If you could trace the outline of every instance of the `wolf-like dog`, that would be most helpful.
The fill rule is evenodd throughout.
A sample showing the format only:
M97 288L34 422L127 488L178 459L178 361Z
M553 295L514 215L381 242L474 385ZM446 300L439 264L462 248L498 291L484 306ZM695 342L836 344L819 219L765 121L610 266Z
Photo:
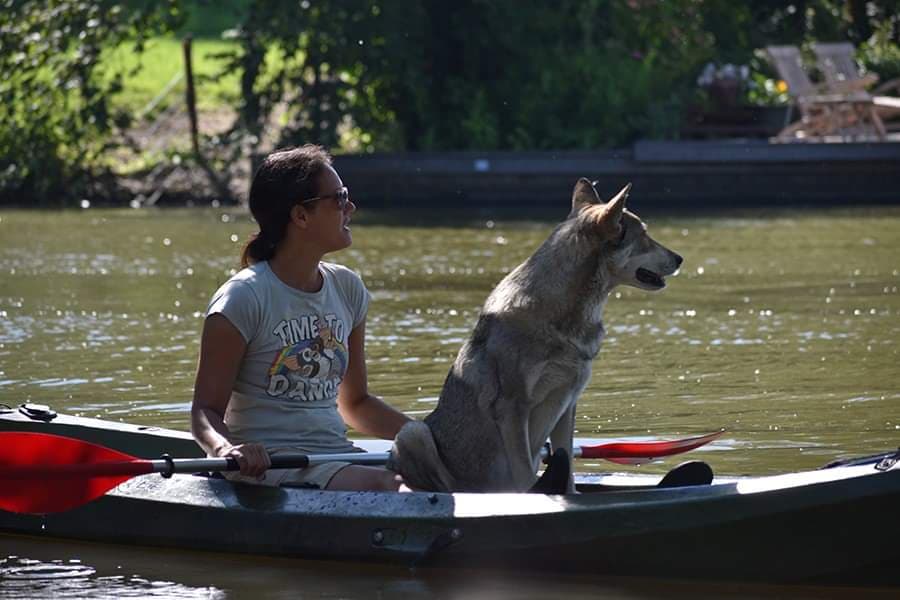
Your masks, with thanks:
M650 238L643 222L624 207L631 185L604 204L590 181L582 177L575 185L570 215L528 259L507 275L487 298L471 337L462 347L446 379L436 409L422 421L409 422L397 433L389 467L401 474L406 484L415 489L442 491L528 491L536 482L541 450L549 437L552 448L564 448L571 458L576 401L590 378L592 362L598 352L605 332L600 316L609 294L617 285L628 285L647 290L659 290L665 286L664 276L673 274L682 263L682 257ZM574 482L570 475L566 491L574 491Z

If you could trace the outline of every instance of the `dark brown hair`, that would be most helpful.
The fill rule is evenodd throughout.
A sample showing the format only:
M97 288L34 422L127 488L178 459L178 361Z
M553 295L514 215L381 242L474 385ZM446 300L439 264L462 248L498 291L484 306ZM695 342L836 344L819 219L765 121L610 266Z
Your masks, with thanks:
M241 259L242 267L272 258L284 236L292 208L302 200L318 196L319 176L332 161L331 156L322 146L308 144L300 147L280 149L268 155L255 172L250 189L248 202L250 211L259 226L259 232L253 234L242 250Z

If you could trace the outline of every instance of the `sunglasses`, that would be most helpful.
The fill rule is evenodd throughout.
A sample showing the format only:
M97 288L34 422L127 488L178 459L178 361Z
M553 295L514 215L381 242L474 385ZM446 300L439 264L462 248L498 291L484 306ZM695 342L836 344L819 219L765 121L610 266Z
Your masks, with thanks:
M345 210L350 200L350 196L349 189L345 186L338 189L333 193L303 200L300 201L299 204L305 204L324 199L333 198L336 200L338 208L341 211Z

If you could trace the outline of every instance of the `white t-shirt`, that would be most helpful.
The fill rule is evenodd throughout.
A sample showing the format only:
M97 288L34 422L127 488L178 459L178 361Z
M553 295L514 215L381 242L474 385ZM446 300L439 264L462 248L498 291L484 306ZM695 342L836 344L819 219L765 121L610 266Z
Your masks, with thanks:
M269 450L288 448L302 453L332 453L354 451L346 435L346 427L337 411L337 392L347 368L349 357L348 340L351 331L365 320L370 295L360 277L348 268L332 263L321 262L319 266L324 282L319 292L309 293L293 288L282 282L264 260L242 270L219 288L213 296L205 314L221 313L237 328L248 344L225 416L225 422L233 436L233 443L260 442Z

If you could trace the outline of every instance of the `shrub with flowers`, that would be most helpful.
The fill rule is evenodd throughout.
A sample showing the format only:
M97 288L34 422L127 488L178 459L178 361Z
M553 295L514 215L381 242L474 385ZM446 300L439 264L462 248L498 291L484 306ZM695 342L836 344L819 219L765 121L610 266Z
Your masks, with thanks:
M790 104L789 90L786 82L777 77L763 49L756 49L750 63L750 78L747 88L747 99L750 104L761 106L784 106Z
M742 103L750 76L750 68L746 65L737 65L729 63L719 65L709 61L704 67L697 79L698 86L706 91L711 101L719 108L727 108L736 106Z
M706 64L696 80L697 86L705 92L709 101L720 110L742 105L771 106L783 105L789 102L787 83L771 75L769 66L765 59L755 59L749 64L736 65L729 63L720 65L712 62Z
M784 80L768 77L766 74L759 72L752 73L747 96L750 103L762 106L777 106L789 104L788 86Z

